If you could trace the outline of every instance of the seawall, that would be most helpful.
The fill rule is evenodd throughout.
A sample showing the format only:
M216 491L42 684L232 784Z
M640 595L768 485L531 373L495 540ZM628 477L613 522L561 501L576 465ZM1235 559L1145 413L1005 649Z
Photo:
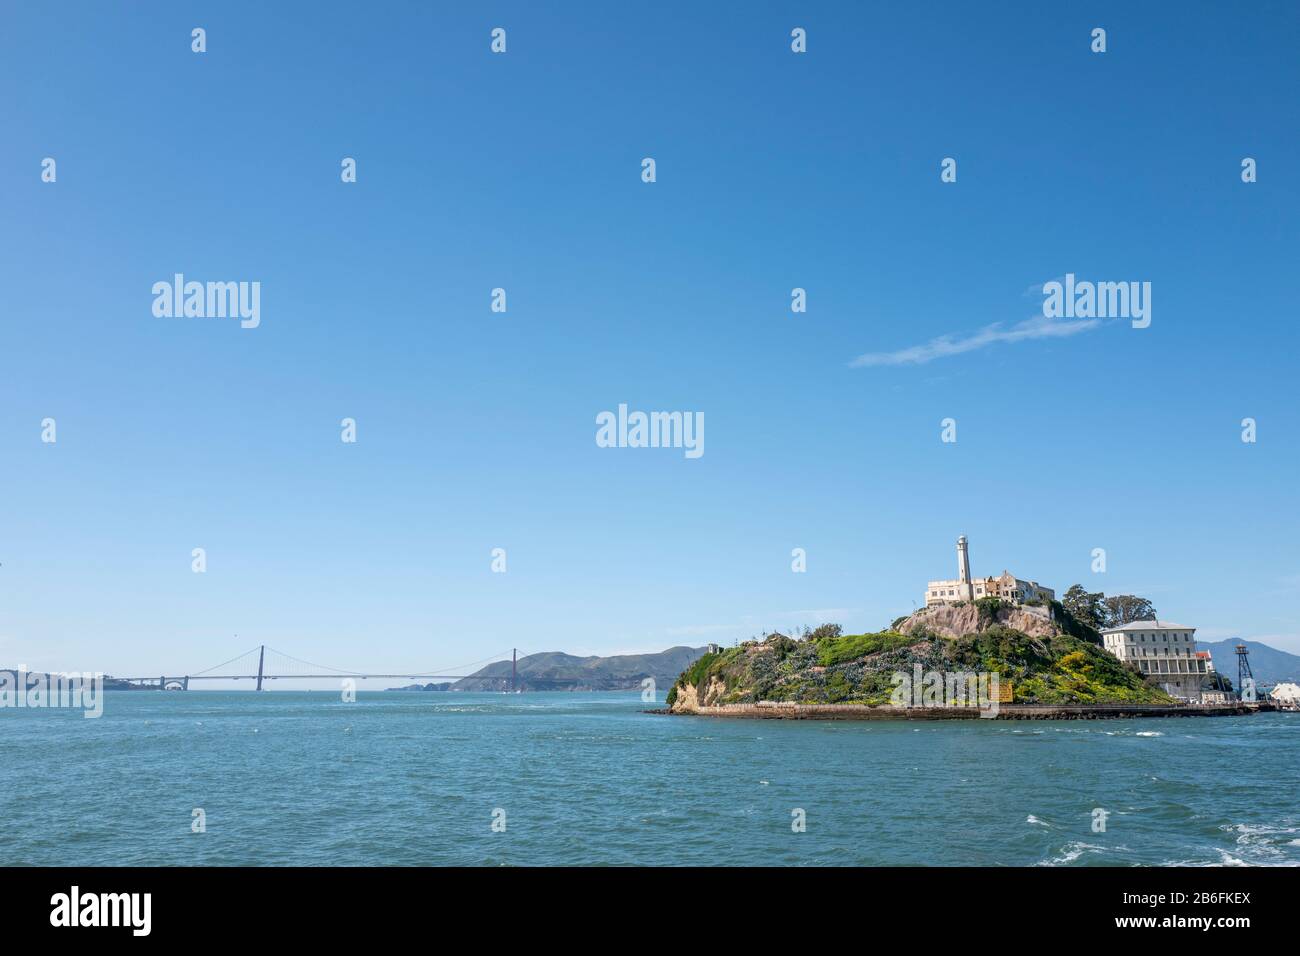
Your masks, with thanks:
M731 704L701 707L687 711L656 710L651 713L697 716L770 719L931 720L981 719L981 711L976 707L904 707L843 704L801 704L770 702L761 702L754 704ZM1153 717L1195 717L1242 716L1279 709L1272 703L1230 703L1195 705L1128 704L1059 705L999 704L993 719L1039 720L1066 720Z

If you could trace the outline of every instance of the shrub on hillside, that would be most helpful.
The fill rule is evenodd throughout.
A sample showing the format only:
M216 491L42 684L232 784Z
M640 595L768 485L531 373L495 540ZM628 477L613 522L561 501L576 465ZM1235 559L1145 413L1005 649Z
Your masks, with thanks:
M807 635L807 639L814 642L832 638L839 638L842 634L842 629L840 625L827 623L829 624L823 624L813 630Z
M863 657L867 655L909 646L919 642L922 638L887 631L885 632L849 635L820 643L818 649L818 663L824 666L831 666Z
M1052 601L1050 605L1053 615L1054 622L1067 634L1095 645L1102 646L1104 642L1100 633L1093 627L1077 618L1060 602Z
M974 601L978 612L978 626L981 631L996 623L999 611L1005 606L1003 601L996 597L985 597Z

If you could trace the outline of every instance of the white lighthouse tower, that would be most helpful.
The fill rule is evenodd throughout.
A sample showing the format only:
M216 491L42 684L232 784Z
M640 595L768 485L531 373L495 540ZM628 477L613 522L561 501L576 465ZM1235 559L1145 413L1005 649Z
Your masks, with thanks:
M985 577L975 580L971 575L968 548L968 539L963 535L957 538L958 578L954 580L935 580L928 583L926 594L926 606L976 601L985 598L997 598L1005 602L1023 606L1027 602L1040 607L1055 600L1054 590L1041 586L1036 581L1020 579L1006 570L998 577Z
M974 594L970 571L967 536L963 535L957 539L957 548L959 579L958 578L962 599L969 601L974 601Z

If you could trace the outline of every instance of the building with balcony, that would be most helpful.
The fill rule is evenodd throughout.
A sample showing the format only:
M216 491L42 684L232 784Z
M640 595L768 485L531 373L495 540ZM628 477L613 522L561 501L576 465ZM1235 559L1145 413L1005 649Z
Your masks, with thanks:
M1193 627L1155 620L1143 620L1101 630L1104 648L1120 660L1132 663L1170 695L1188 701L1201 701L1207 676L1215 672L1209 652L1197 651Z

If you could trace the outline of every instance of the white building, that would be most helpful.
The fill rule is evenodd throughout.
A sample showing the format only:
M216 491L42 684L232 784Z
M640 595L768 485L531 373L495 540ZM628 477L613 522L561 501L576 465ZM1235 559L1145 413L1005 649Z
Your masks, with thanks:
M1134 663L1142 673L1151 677L1166 693L1185 700L1202 701L1202 682L1215 671L1209 652L1198 652L1194 638L1195 628L1156 620L1143 620L1101 630L1104 648L1122 661Z
M1005 570L1001 576L971 579L967 538L963 535L958 538L957 549L959 578L955 580L944 580L930 581L927 586L926 606L976 600L987 597L996 597L1011 603L1020 604L1030 601L1051 602L1054 598L1054 590L1040 586L1037 582L1020 579Z
M1276 685L1270 693L1270 698L1287 709L1291 710L1300 709L1300 686L1293 682L1284 682Z

